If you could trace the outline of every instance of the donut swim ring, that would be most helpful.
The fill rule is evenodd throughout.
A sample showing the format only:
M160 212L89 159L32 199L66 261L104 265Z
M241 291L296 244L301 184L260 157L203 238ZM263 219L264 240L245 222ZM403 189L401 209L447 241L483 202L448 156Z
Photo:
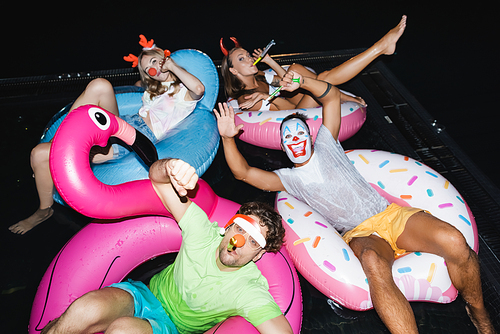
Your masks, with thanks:
M212 111L218 95L219 83L218 73L211 59L205 54L197 50L186 50L174 51L171 56L178 64L197 77L205 85L205 93L192 113L168 132L165 138L155 144L159 158L171 157L182 159L194 167L200 176L207 170L215 157L219 143L219 138L216 121ZM148 177L148 168L135 153L131 153L119 159L111 160L101 164L92 164L92 169L97 179L106 184L113 185L119 184L134 180L144 179ZM115 87L116 98L121 115L133 114L137 113L142 104L143 89L135 86ZM48 142L52 139L61 123L67 115L72 104L70 104L57 113L47 125L40 142ZM62 198L55 191L54 198L58 203L63 204Z
M105 219L128 218L113 222L96 221L86 226L71 239L55 257L43 277L36 293L30 318L29 333L38 333L51 320L61 315L71 302L85 293L121 281L137 266L159 255L178 251L181 243L180 229L174 220L164 216L169 215L156 194L149 180L137 180L113 186L102 184L92 173L88 159L89 150L92 146L105 144L112 134L127 143L134 143L136 132L130 125L101 108L90 105L77 108L63 121L53 141L49 162L55 185L67 203L80 212L91 217ZM257 262L257 266L268 280L271 293L290 323L295 333L300 331L302 316L301 293L297 275L287 251L284 247L276 254L267 253ZM206 183L200 179L191 199L204 210L211 221L217 221L223 227L240 207L231 201L218 197ZM227 333L235 328L246 333L257 332L255 328L242 318L234 317L218 325L212 332ZM161 216L143 216L129 219L128 216L149 215L153 214Z
M361 311L373 308L366 278L360 263L350 248L321 215L307 205L285 192L279 192L276 199L276 206L283 218L286 231L286 246L298 271L314 286L326 296L338 304L350 309ZM369 150L353 150L346 153L361 174L376 190L390 202L425 209L435 216L453 225L462 232L471 248L477 253L478 249L478 236L474 218L469 208L454 186L437 172L419 162L404 156L383 151ZM423 301L439 303L448 303L456 299L458 292L452 284L443 258L433 254L415 252L404 254L395 260L392 271L395 283L409 301Z
M247 111L235 110L235 125L243 124L244 126L241 133L238 138L250 144L270 149L281 150L280 146L281 140L279 130L280 124L285 117L293 113L299 112L304 114L308 117L307 122L314 141L322 122L322 107L311 108L271 111ZM357 133L366 120L366 108L354 102L346 102L341 104L342 117L339 140L344 141L350 138Z
M273 111L246 111L240 110L237 100L231 98L226 102L235 110L235 125L244 124L243 130L238 137L243 141L258 146L270 149L281 150L281 139L279 129L282 119L293 113L300 112L306 114L308 118L307 123L314 140L319 129L322 123L322 107L296 109ZM341 125L339 135L339 141L344 141L350 138L357 133L366 120L366 108L357 103L351 102L345 102L341 104ZM268 69L263 72L269 74L275 74L274 70ZM342 90L346 95L355 96L352 94ZM312 68L307 68L313 72Z

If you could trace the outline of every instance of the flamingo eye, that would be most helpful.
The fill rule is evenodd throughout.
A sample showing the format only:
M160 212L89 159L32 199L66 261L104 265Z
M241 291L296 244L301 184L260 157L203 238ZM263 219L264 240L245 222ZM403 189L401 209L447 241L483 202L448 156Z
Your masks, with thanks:
M92 120L97 126L99 128L102 130L107 130L111 124L109 116L105 111L99 108L92 107L88 111L89 116Z

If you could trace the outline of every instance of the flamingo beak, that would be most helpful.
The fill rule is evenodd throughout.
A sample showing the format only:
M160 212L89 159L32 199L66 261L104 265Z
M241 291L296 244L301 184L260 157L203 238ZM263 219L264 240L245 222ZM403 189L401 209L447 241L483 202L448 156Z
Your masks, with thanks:
M142 133L136 130L136 135L135 140L131 147L134 151L149 168L154 162L158 160L158 156L156 148L152 142Z
M147 166L150 167L154 162L158 160L158 156L156 148L154 145L145 135L138 131L122 119L116 116L115 118L118 124L118 128L112 136L113 136L121 140L130 146Z

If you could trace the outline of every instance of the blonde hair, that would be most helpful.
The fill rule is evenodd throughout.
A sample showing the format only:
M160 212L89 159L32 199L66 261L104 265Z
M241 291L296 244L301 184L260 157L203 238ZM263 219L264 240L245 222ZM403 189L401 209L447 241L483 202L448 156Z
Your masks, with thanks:
M160 81L155 80L150 77L145 73L145 69L143 68L141 63L143 56L149 56L156 57L160 59L164 59L164 51L159 48L152 48L154 49L143 50L140 54L138 58L138 68L142 85L150 95L152 97L154 97L165 93L165 88ZM174 84L173 82L174 91L170 94L172 95L178 92L179 86L181 82L177 76L170 72L170 73L174 79Z

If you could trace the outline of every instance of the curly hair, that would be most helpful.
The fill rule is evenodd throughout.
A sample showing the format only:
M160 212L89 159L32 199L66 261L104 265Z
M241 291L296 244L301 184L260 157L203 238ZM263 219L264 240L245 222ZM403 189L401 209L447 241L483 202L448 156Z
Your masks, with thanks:
M285 230L282 224L282 217L268 204L260 202L248 202L241 206L237 213L247 215L253 215L259 218L259 225L267 227L266 246L264 249L268 252L276 253L282 247L284 240Z

